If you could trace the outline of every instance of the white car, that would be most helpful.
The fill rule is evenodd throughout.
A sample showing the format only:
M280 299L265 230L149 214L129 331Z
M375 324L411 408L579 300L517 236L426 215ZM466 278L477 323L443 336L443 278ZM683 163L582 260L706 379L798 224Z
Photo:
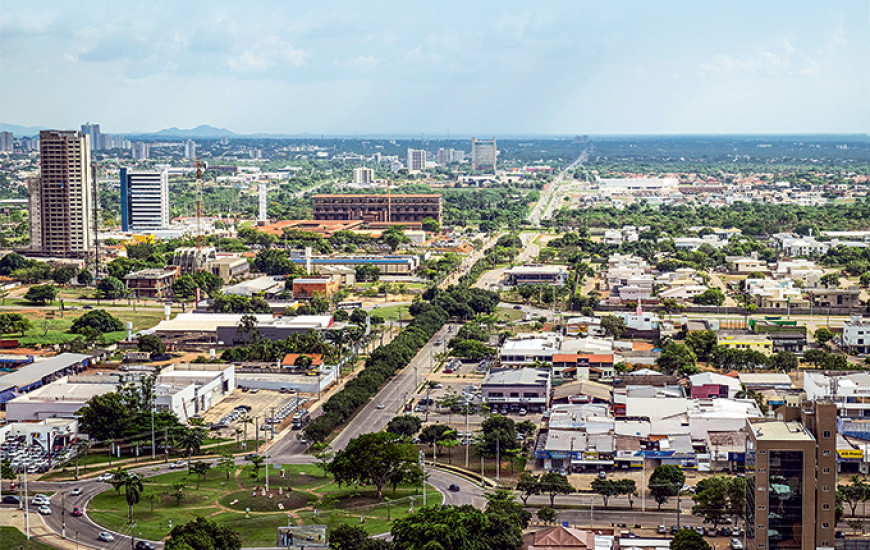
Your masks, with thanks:
M100 541L109 542L113 542L115 539L113 535L109 532L101 532L98 534L98 538Z
M377 405L377 409L384 409L386 405L385 404L384 402L379 402Z
M111 482L113 479L113 475L109 473L104 473L96 478L96 481L101 482Z
M730 548L733 550L743 550L743 546L742 542L738 539L736 538L732 538L730 542Z
M170 469L178 469L183 468L187 466L187 462L182 460L180 460L170 464Z
M51 508L47 505L43 505L38 508L38 512L43 515L51 515Z
M81 487L76 487L78 488L74 488L70 493L71 496L78 496L82 494L83 490Z

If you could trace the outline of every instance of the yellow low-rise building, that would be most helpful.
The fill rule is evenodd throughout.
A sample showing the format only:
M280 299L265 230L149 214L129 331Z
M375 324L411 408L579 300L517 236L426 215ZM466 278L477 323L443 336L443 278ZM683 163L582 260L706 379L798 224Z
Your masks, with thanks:
M771 355L773 342L765 336L745 335L729 336L719 336L718 344L725 347L736 349L749 349L761 352L767 355Z

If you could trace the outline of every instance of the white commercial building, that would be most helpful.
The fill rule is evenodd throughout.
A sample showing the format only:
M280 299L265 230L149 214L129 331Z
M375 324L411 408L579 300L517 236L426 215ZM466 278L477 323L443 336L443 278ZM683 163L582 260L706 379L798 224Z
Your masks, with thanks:
M558 352L560 345L559 341L555 334L547 334L542 336L524 337L520 335L516 338L505 341L500 351L500 359L502 366L517 367L531 364L536 361L552 363L554 353Z
M235 370L234 365L218 364L190 364L186 365L172 365L164 368L157 377L154 387L156 410L168 410L174 412L181 422L187 422L191 417L204 413L233 391L236 387Z
M425 170L426 166L426 150L407 149L407 169L411 172L417 172Z
M362 167L357 167L353 169L352 182L353 184L362 185L370 185L374 184L374 171L372 168Z
M142 232L167 228L169 224L168 172L164 170L134 170L125 168L120 170L121 200L121 222L123 231Z
M850 320L844 323L842 335L842 346L850 353L856 353L863 354L870 353L870 318L863 318L860 316L852 316Z

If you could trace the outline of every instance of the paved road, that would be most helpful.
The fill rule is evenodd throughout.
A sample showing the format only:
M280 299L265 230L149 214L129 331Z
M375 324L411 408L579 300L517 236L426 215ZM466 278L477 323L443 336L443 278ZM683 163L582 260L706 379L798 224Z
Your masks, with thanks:
M392 418L398 414L404 402L417 394L416 390L425 378L425 374L431 370L435 353L443 352L443 345L449 337L448 331L457 331L459 326L448 324L436 333L424 347L420 349L412 361L386 384L381 390L357 415L332 442L332 448L337 451L345 448L350 440L364 433L381 431ZM440 341L442 345L435 345Z
M550 185L541 193L539 201L535 205L528 217L529 222L536 226L539 225L541 220L547 218L551 215L558 189L568 172L573 171L577 166L582 164L586 152L585 151L567 167L563 171L556 175Z

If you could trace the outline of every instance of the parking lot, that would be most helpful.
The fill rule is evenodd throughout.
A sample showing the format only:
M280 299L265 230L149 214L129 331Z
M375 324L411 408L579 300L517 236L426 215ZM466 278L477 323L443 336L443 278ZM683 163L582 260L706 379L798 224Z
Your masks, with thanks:
M208 425L217 423L232 413L235 408L242 406L251 408L245 415L257 419L258 425L270 425L266 420L276 415L280 410L292 400L296 399L296 394L269 390L260 390L255 393L245 392L237 388L233 393L225 398L203 415L204 423ZM244 416L240 414L234 419L230 421L228 427L223 427L212 432L227 438L235 439L236 435L235 430L239 428L245 431L245 425L238 420ZM254 439L254 424L250 423L247 428L248 439ZM272 430L262 430L261 434L265 432Z
M65 449L57 453L50 459L49 453L40 445L28 445L23 442L24 436L14 439L9 439L0 444L0 459L8 459L13 469L17 472L26 472L31 474L42 473L48 471L50 464L56 463L59 460L65 460L69 454L69 449Z

